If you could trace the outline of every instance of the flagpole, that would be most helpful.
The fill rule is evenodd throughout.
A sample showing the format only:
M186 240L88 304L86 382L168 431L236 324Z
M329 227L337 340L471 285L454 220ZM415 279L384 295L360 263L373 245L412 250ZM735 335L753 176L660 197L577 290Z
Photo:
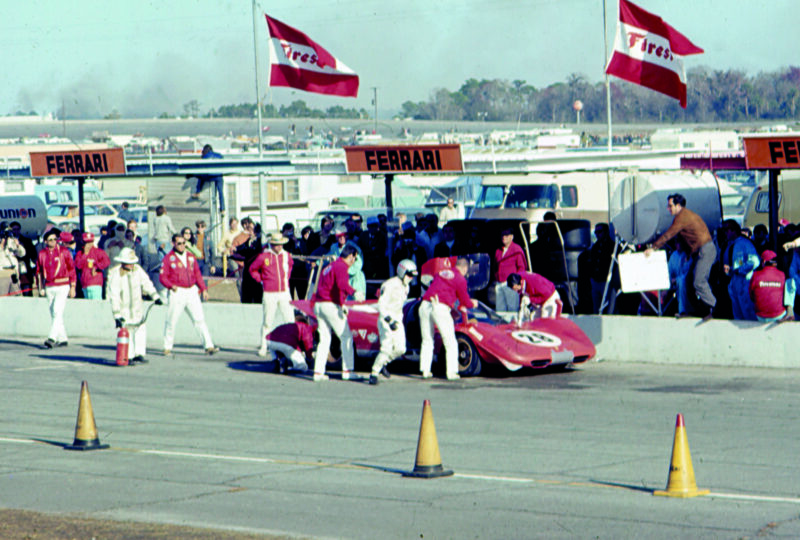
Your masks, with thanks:
M612 152L612 112L611 105L610 82L609 74L605 73L606 102L607 110L607 136L608 140L607 147L609 152ZM606 62L608 62L608 46L607 17L606 0L603 0L603 19L604 41L604 53Z
M263 158L262 131L262 122L261 97L258 74L260 65L258 51L257 26L257 5L256 0L252 0L253 12L253 27L254 49L254 67L256 94L256 100L258 124L258 152L259 158ZM259 195L259 212L260 222L263 228L266 223L266 181L263 171L260 170L258 175Z

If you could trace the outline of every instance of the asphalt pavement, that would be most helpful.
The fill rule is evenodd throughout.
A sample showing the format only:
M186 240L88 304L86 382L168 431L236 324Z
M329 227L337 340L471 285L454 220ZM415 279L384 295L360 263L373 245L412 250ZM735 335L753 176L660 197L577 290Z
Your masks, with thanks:
M211 358L179 347L173 360L152 354L148 365L121 368L114 365L113 343L74 340L67 348L46 351L36 341L7 337L0 344L0 507L119 520L177 524L248 532L328 538L709 538L800 537L800 467L796 461L800 408L796 370L591 363L572 371L491 375L454 382L420 379L409 362L391 367L397 374L377 386L337 379L315 384L305 377L276 375L249 350L225 349ZM654 497L652 491L666 487L677 413L683 413L697 485L712 491L709 496L685 499ZM442 464L456 473L449 478L415 479L401 476L413 468L423 403L430 399ZM81 381L87 381L99 438L110 449L86 452L63 450L74 439Z

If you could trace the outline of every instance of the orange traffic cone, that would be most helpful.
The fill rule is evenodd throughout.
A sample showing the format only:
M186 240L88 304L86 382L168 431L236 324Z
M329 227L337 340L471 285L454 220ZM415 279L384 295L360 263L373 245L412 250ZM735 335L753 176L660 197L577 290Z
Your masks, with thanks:
M430 401L426 399L423 404L423 410L421 422L414 470L410 472L404 472L403 476L422 478L431 478L445 476L450 476L454 474L452 470L444 470L441 460L432 412L431 413Z
M696 484L684 422L683 416L679 413L676 420L676 428L667 486L666 490L655 490L654 495L686 498L709 494L710 490L699 490Z
M80 400L74 440L73 444L64 447L65 449L74 450L89 450L104 449L110 447L100 443L98 436L90 398L88 390L88 385L86 381L83 381L81 387Z

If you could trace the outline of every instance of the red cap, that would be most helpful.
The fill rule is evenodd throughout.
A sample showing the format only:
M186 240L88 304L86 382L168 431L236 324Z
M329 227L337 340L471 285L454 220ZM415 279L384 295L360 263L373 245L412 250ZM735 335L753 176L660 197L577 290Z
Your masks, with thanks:
M84 232L82 236L83 241L86 243L94 242L95 236L90 232Z
M74 238L72 234L68 232L64 231L63 230L60 234L59 238L60 242L64 244L68 244L74 242Z
M761 257L762 263L765 263L772 260L776 258L777 256L775 252L770 250L766 250L762 252Z

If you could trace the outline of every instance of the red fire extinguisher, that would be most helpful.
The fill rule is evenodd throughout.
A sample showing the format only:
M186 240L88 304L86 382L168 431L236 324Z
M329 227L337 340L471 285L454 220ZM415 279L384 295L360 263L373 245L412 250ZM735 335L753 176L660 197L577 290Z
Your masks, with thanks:
M118 332L117 336L116 359L116 364L119 366L128 366L128 356L130 336L129 332L125 327L121 327Z

